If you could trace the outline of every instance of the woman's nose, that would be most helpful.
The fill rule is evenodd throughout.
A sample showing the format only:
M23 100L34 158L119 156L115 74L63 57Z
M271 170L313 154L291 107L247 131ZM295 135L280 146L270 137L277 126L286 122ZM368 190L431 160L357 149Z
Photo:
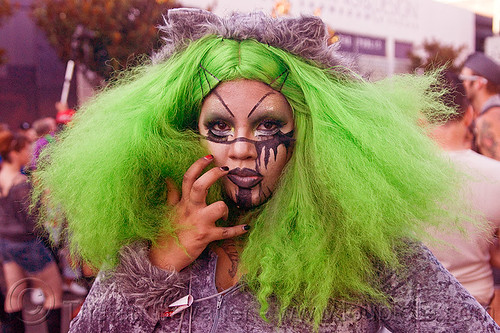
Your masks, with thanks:
M236 138L230 145L229 157L235 159L239 159L243 160L250 159L257 159L257 150L255 144L251 141L243 137Z

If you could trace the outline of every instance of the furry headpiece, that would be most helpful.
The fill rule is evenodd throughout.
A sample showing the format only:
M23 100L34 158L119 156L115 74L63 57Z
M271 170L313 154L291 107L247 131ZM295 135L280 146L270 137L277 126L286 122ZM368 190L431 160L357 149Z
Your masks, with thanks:
M313 16L304 16L296 18L273 18L261 12L249 13L234 13L230 16L222 18L210 12L199 9L189 9L184 8L169 10L165 18L165 25L159 28L164 35L163 39L166 44L153 57L153 63L163 62L175 52L183 50L191 42L199 39L207 35L216 35L222 38L239 40L254 39L259 42L282 49L306 59L312 60L326 68L339 66L343 68L350 67L346 60L337 53L338 45L328 45L328 31L325 24L320 18Z

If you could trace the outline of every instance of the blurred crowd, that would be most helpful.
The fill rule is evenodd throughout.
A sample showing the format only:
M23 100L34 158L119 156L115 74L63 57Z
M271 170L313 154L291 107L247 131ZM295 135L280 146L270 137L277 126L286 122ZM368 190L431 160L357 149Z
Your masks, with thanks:
M43 157L42 152L51 143L57 140L58 132L70 123L75 112L64 103L57 102L56 107L56 117L47 117L36 120L31 124L23 123L18 130L11 129L5 124L0 124L0 251L3 275L1 289L3 301L0 305L0 317L2 332L25 332L25 321L22 311L26 302L43 308L48 332L61 332L61 311L64 293L70 293L83 298L87 293L92 279L86 279L82 272L82 265L71 256L63 233L64 217L59 208L53 206L47 216L39 225L38 209L41 203L32 203L31 197L32 185L37 180L31 175ZM87 277L93 275L87 271Z
M455 109L457 113L429 125L429 135L443 151L444 156L457 166L466 176L461 184L464 195L478 217L477 221L465 224L464 229L453 233L432 232L442 243L430 241L428 245L441 262L496 319L500 318L500 308L494 301L500 302L500 293L495 296L493 267L500 267L500 247L497 240L497 235L500 225L500 141L500 66L482 53L474 53L467 58L460 74L443 71L443 82L446 92L443 96L443 102ZM37 180L30 175L43 158L48 158L42 153L47 146L58 140L58 132L70 123L75 111L62 103L56 103L56 116L39 119L16 130L0 123L0 257L2 261L3 276L2 295L4 304L0 318L4 332L24 332L22 317L23 304L22 300L23 290L30 289L30 302L41 305L47 310L46 322L49 332L60 332L62 297L64 292L69 292L82 296L86 295L90 284L88 277L93 275L92 271L73 258L69 253L60 221L65 215L56 207L52 207L51 215L37 224L37 210L39 203L30 202L31 184Z

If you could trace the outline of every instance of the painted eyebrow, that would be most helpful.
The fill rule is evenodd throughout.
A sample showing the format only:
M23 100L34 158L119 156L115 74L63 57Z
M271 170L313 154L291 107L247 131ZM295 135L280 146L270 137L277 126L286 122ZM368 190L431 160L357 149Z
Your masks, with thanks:
M235 116L234 115L229 108L220 95L218 94L216 90L212 91L219 100L227 111L234 119Z
M274 92L269 92L265 94L255 105L251 110L247 117L248 119L251 115L262 102L266 97L272 94L274 94Z

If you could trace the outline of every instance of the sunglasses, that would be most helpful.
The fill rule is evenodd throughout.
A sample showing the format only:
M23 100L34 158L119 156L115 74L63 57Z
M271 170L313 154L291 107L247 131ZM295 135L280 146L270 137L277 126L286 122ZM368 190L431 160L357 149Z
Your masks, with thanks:
M476 81L481 80L488 81L485 78L477 75L469 75L462 74L458 75L459 80L464 81Z

